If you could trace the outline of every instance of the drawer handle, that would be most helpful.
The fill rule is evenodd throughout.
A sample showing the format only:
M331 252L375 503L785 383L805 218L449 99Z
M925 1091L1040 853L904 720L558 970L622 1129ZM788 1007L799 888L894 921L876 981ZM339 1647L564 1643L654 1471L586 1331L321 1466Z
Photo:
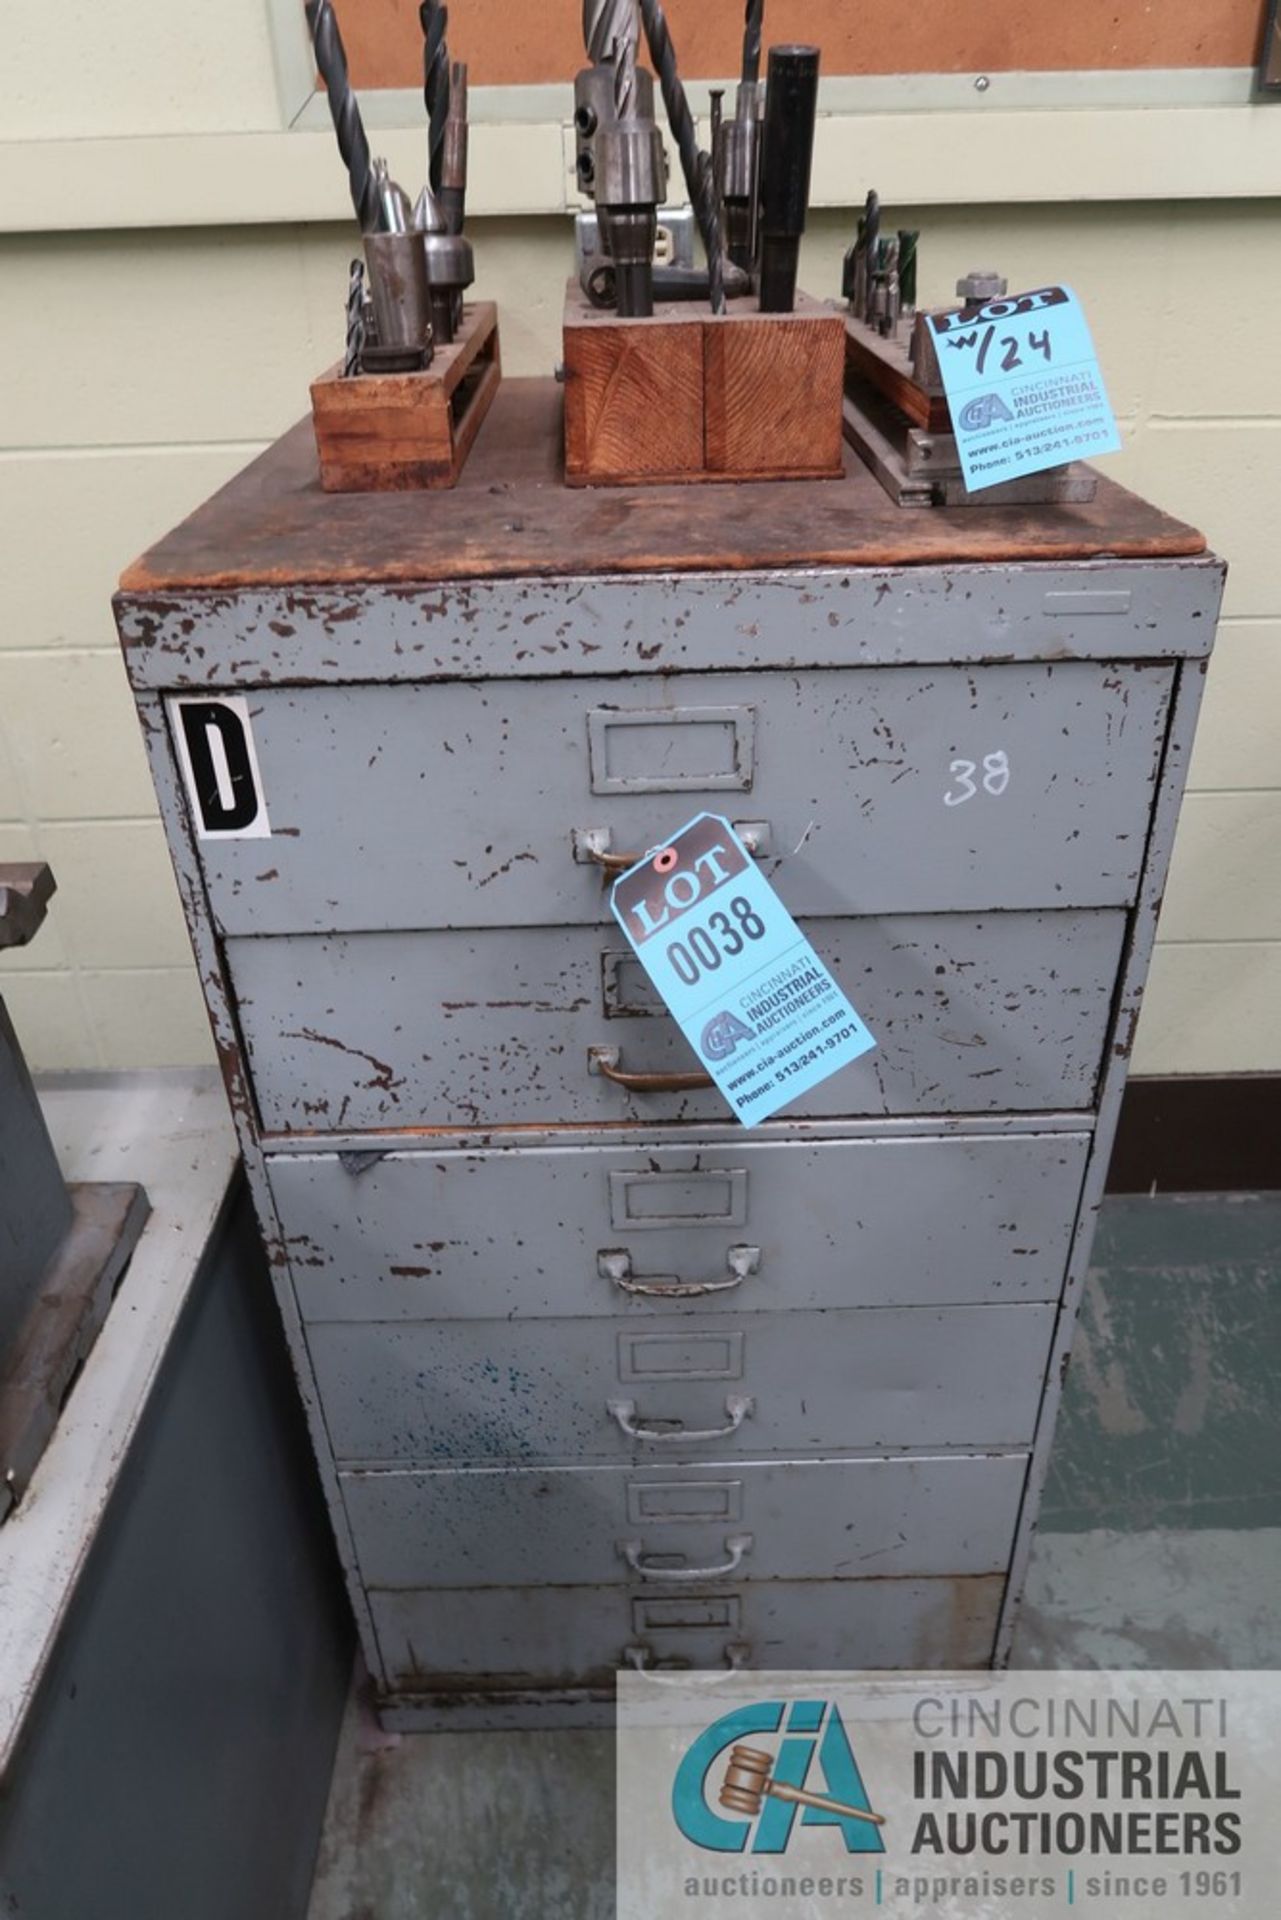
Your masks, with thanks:
M619 1542L619 1551L632 1571L653 1582L669 1584L692 1584L733 1574L739 1569L745 1556L753 1547L753 1536L748 1534L726 1536L725 1545L729 1557L722 1565L696 1568L677 1568L658 1565L646 1559L643 1543L637 1540Z
M750 1275L758 1272L761 1262L761 1248L748 1246L734 1246L727 1249L727 1261L731 1277L701 1281L683 1281L674 1276L651 1275L637 1276L633 1273L631 1253L625 1249L604 1249L597 1252L597 1274L631 1295L672 1299L696 1297L736 1288Z
M729 1420L726 1425L712 1429L692 1430L680 1423L659 1427L647 1426L638 1422L635 1400L611 1400L606 1403L607 1412L614 1418L624 1435L630 1439L657 1444L702 1442L722 1438L736 1433L754 1409L754 1400L751 1396L731 1395L726 1397L725 1410Z
M621 1066L621 1050L615 1047L593 1046L588 1048L588 1070L591 1075L602 1077L630 1091L651 1093L701 1090L715 1085L711 1076L700 1070L663 1072L625 1071Z
M679 1684L683 1686L691 1684L715 1684L720 1678L719 1673L697 1679L688 1668L674 1660L662 1661L646 1643L636 1643L622 1649L622 1663L641 1673L645 1673L656 1679L665 1672L677 1673L681 1676ZM748 1643L728 1643L723 1649L722 1657L725 1669L731 1673L747 1669L751 1659L752 1649Z
M611 850L612 830L608 828L574 828L570 834L574 863L595 865L601 870L603 878L614 877L627 871L645 857L644 851L615 852ZM772 842L771 831L767 822L734 822L734 829L747 852L754 858L767 857Z

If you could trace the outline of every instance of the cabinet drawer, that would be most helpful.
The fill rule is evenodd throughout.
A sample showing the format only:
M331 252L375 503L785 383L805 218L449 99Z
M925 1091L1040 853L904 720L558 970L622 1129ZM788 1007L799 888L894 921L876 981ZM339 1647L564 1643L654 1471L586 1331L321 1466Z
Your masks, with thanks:
M621 1327L605 1319L313 1325L307 1335L326 1425L336 1456L352 1463L545 1462L585 1459L665 1459L710 1455L1031 1444L1057 1309L1047 1305L669 1317Z
M647 1319L658 1312L1054 1301L1061 1287L1090 1138L1082 1133L1015 1136L873 1138L809 1143L747 1137L728 1146L522 1149L393 1153L372 1165L350 1171L334 1153L269 1155L268 1172L302 1314L307 1321L470 1319L618 1315ZM721 1291L672 1295L670 1288L705 1285Z
M1004 1587L1000 1575L919 1580L753 1581L718 1589L642 1593L618 1585L374 1591L368 1597L390 1692L414 1696L574 1687L613 1689L618 1668L634 1665L650 1670L717 1669L732 1663L764 1670L815 1670L984 1667L990 1659Z
M576 679L268 689L253 698L254 744L273 833L270 839L205 839L200 848L215 918L228 934L315 932L598 922L608 915L599 869L582 861L587 838L638 855L704 808L766 826L777 880L793 913L822 914L1123 905L1134 900L1172 675L1167 665L1056 664L673 676L646 682Z
M377 1128L724 1119L729 1109L718 1092L632 1093L594 1070L593 1048L612 1048L623 1071L687 1071L699 1063L617 936L572 926L507 932L430 932L230 941L227 949L263 1127L267 1132L323 1132ZM788 1108L789 1115L838 1116L1085 1109L1094 1098L1126 923L1124 912L1065 912L815 921L806 930L879 1044Z
M363 1581L370 1587L459 1587L639 1583L661 1593L732 1578L813 1580L1005 1573L1028 1461L1021 1453L860 1460L707 1462L681 1467L594 1466L551 1470L529 1467L347 1472L340 1479Z

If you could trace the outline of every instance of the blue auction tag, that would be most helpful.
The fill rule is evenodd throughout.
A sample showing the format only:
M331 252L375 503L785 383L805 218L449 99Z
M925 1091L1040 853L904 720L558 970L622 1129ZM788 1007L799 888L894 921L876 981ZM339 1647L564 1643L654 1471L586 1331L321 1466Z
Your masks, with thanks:
M725 819L701 813L620 877L611 891L613 912L653 984L737 1116L747 1126L763 1120L877 1044Z
M971 314L951 313L929 316L966 486L973 492L1060 464L1119 450L1120 441L1084 313L1072 290L1058 286L993 301Z

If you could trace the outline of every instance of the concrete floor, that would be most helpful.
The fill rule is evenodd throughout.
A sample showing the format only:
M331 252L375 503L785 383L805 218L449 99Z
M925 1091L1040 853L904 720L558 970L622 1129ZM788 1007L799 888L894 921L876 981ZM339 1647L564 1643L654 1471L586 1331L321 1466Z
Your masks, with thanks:
M1105 1208L1014 1652L1015 1667L1281 1667L1281 1481L1275 1437L1281 1412L1281 1197L1118 1199ZM607 1733L383 1735L357 1689L344 1732L308 1920L613 1920L613 1736Z

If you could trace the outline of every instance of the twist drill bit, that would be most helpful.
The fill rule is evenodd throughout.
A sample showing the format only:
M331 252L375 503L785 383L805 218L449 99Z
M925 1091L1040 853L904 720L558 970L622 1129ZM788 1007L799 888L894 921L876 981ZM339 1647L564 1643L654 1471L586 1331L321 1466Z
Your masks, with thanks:
M421 0L419 15L424 42L424 99L428 117L428 176L433 192L439 192L447 121L451 102L451 69L446 39L449 9L438 0Z
M640 0L642 18L650 54L655 66L671 130L676 141L687 191L695 215L708 263L712 310L719 313L724 310L724 256L720 212L713 169L709 158L699 148L693 116L678 72L676 55L660 0Z
M744 26L741 81L744 86L755 86L759 80L762 43L764 0L746 0Z
M350 263L348 293L346 307L346 341L343 377L352 377L360 373L367 332L365 315L364 262L356 258Z
M330 110L341 157L347 168L353 204L362 233L377 232L380 226L380 208L372 171L370 151L359 108L350 83L346 56L331 0L307 0L306 13L317 65L326 87Z

